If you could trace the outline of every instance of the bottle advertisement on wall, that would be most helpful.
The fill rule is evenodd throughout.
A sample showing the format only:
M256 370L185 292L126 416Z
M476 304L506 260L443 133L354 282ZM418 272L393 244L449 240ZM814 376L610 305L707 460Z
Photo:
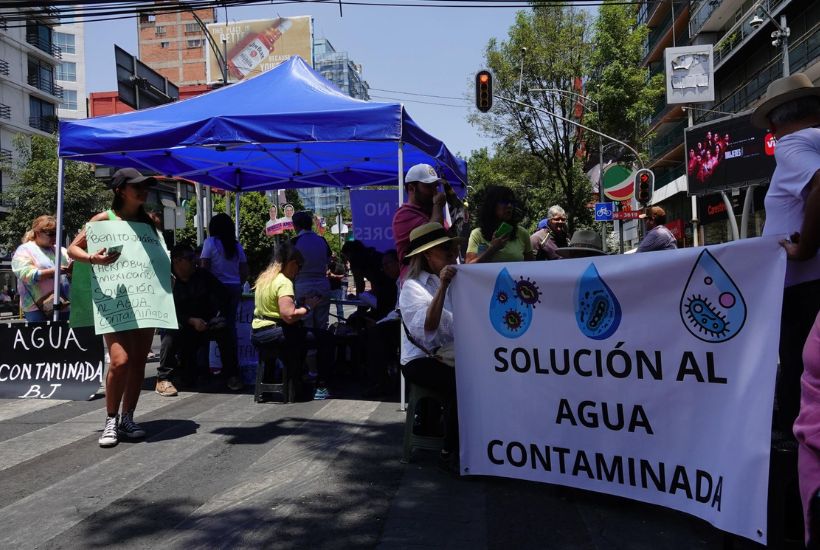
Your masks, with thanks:
M236 21L228 23L215 23L207 25L208 31L216 44L221 45L226 54L228 82L235 82L252 77L275 67L294 55L300 55L308 64L313 65L312 46L312 19L309 15L295 17L281 17L273 19ZM208 48L207 64L208 84L222 83L222 67L213 50Z

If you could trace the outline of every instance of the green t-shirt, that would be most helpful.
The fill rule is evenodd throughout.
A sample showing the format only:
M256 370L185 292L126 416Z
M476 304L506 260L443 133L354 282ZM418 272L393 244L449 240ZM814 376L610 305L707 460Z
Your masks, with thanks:
M255 290L255 302L254 317L252 324L252 329L259 329L276 324L273 319L279 320L281 318L278 301L280 297L287 296L295 296L293 282L280 272L268 286L262 288L258 287ZM256 316L265 317L265 319L257 319Z
M523 261L532 257L532 248L528 232L522 228L518 226L515 237L509 240L505 246L494 254L490 260L492 262L504 262ZM483 236L479 227L472 231L470 235L467 249L467 253L481 254L488 248L490 243Z

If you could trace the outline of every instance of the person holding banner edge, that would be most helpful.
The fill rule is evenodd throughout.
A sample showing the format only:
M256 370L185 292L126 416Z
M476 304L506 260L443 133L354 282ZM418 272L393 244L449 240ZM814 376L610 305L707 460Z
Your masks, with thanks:
M408 267L406 278L399 297L399 305L403 327L401 338L401 371L410 382L441 392L445 397L444 410L445 432L444 442L440 457L440 466L453 474L459 474L459 449L455 370L453 362L453 314L448 288L457 272L455 265L458 255L457 238L449 237L441 224L432 222L414 229L410 234L409 248L404 261Z
M118 444L120 436L132 439L145 437L146 432L132 419L137 406L144 377L146 359L153 340L155 328L143 328L105 334L104 338L110 357L110 362L105 383L105 394L107 415L103 431L98 442L101 447L112 447ZM114 194L111 208L92 217L90 222L112 220L145 223L156 232L156 228L144 207L148 188L158 182L152 177L146 177L133 168L124 168L115 172L108 185ZM108 252L106 247L91 255L87 250L86 229L83 229L68 248L68 255L75 261L96 265L111 265L119 259L120 252Z

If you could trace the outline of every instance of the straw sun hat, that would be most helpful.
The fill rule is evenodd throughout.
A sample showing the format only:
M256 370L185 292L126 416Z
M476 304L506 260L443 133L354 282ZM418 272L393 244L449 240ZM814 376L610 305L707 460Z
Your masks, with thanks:
M774 109L792 100L810 96L820 97L820 88L814 86L811 80L804 73L795 73L795 74L775 80L768 87L762 103L756 107L751 116L751 122L755 127L765 129L769 127L768 115Z
M442 225L435 222L432 222L422 225L412 230L410 234L409 250L405 256L404 263L409 263L409 258L420 253L439 245L450 241L459 240L457 237L450 237Z

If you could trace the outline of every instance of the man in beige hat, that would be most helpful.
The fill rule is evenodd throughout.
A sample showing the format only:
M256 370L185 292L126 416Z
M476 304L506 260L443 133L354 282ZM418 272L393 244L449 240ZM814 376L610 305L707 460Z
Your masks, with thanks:
M766 217L763 235L792 236L790 241L781 241L787 251L788 259L780 334L780 358L781 372L776 391L778 407L776 426L789 434L798 412L800 399L800 377L803 371L802 352L804 343L820 307L820 259L816 256L820 241L820 127L820 91L805 74L798 73L777 80L770 84L763 100L751 115L752 124L759 128L768 128L778 140L775 151L776 166L764 202Z
M640 215L640 218L645 220L646 233L639 245L637 252L645 252L661 250L670 250L677 249L677 243L676 239L670 230L664 226L667 220L665 211L661 207L653 206L647 209L645 213Z

